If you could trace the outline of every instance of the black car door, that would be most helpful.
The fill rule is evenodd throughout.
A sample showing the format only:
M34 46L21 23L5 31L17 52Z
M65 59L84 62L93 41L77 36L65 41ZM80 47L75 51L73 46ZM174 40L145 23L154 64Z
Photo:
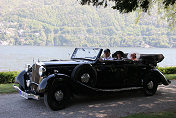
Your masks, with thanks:
M139 86L141 82L140 78L142 74L141 63L138 61L130 61L132 60L128 61L123 65L126 67L126 74L124 76L124 81L125 87L134 87Z
M123 74L125 70L123 64L119 61L106 61L99 63L97 66L98 79L97 86L98 88L109 89L113 89L122 88L124 86L124 82L122 76L123 78Z

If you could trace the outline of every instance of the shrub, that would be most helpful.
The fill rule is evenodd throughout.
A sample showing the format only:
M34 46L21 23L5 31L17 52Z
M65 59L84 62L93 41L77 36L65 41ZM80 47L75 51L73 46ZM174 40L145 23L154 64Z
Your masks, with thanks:
M176 74L176 67L156 67L164 74Z
M0 84L12 83L16 80L15 79L19 72L15 71L12 71L8 72L0 72Z

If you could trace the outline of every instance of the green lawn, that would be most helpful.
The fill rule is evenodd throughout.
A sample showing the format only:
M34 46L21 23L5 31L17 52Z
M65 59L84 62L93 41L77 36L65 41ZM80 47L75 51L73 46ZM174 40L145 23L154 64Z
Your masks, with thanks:
M11 83L9 84L0 84L0 94L7 93L12 93L17 92L12 86L14 85Z
M125 118L176 118L176 111L172 112L174 111L170 112L166 112L152 113L142 113L126 116L128 117L122 117Z
M166 78L169 80L171 80L176 79L176 74L165 74Z

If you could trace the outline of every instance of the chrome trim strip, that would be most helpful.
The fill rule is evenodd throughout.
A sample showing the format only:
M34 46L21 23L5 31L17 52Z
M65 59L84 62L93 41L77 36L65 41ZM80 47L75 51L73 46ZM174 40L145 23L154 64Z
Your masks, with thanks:
M20 96L26 99L31 99L40 100L40 96L39 95L35 95L30 93L27 93L21 90L18 86L14 85L13 84L13 88L14 88L18 91L20 92Z
M90 89L97 91L101 91L104 92L102 91L107 92L117 92L122 91L131 90L140 89L144 87L130 87L126 88L112 89L103 89L93 88L82 83L78 81L75 81L78 83Z
M144 87L128 87L130 88L126 88L116 89L97 89L97 91L101 91L110 92L117 92L122 91L131 90L140 89Z

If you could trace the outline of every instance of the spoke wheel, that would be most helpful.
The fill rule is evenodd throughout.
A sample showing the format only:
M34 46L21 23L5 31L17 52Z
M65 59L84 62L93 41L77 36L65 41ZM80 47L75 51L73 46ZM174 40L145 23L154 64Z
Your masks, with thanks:
M55 111L58 110L65 108L66 104L70 97L70 92L68 86L67 86L64 84L55 84L58 86L54 86L49 89L47 93L44 94L44 101L46 106L51 109Z
M86 64L82 64L77 66L76 66L73 71L72 74L72 78L73 80L81 82L83 84L93 87L96 85L97 79L97 73L95 69L90 65Z
M144 85L143 89L144 87L144 92L147 96L151 96L155 94L157 90L158 85L156 81L153 79L148 79L150 80L146 80L144 84Z

